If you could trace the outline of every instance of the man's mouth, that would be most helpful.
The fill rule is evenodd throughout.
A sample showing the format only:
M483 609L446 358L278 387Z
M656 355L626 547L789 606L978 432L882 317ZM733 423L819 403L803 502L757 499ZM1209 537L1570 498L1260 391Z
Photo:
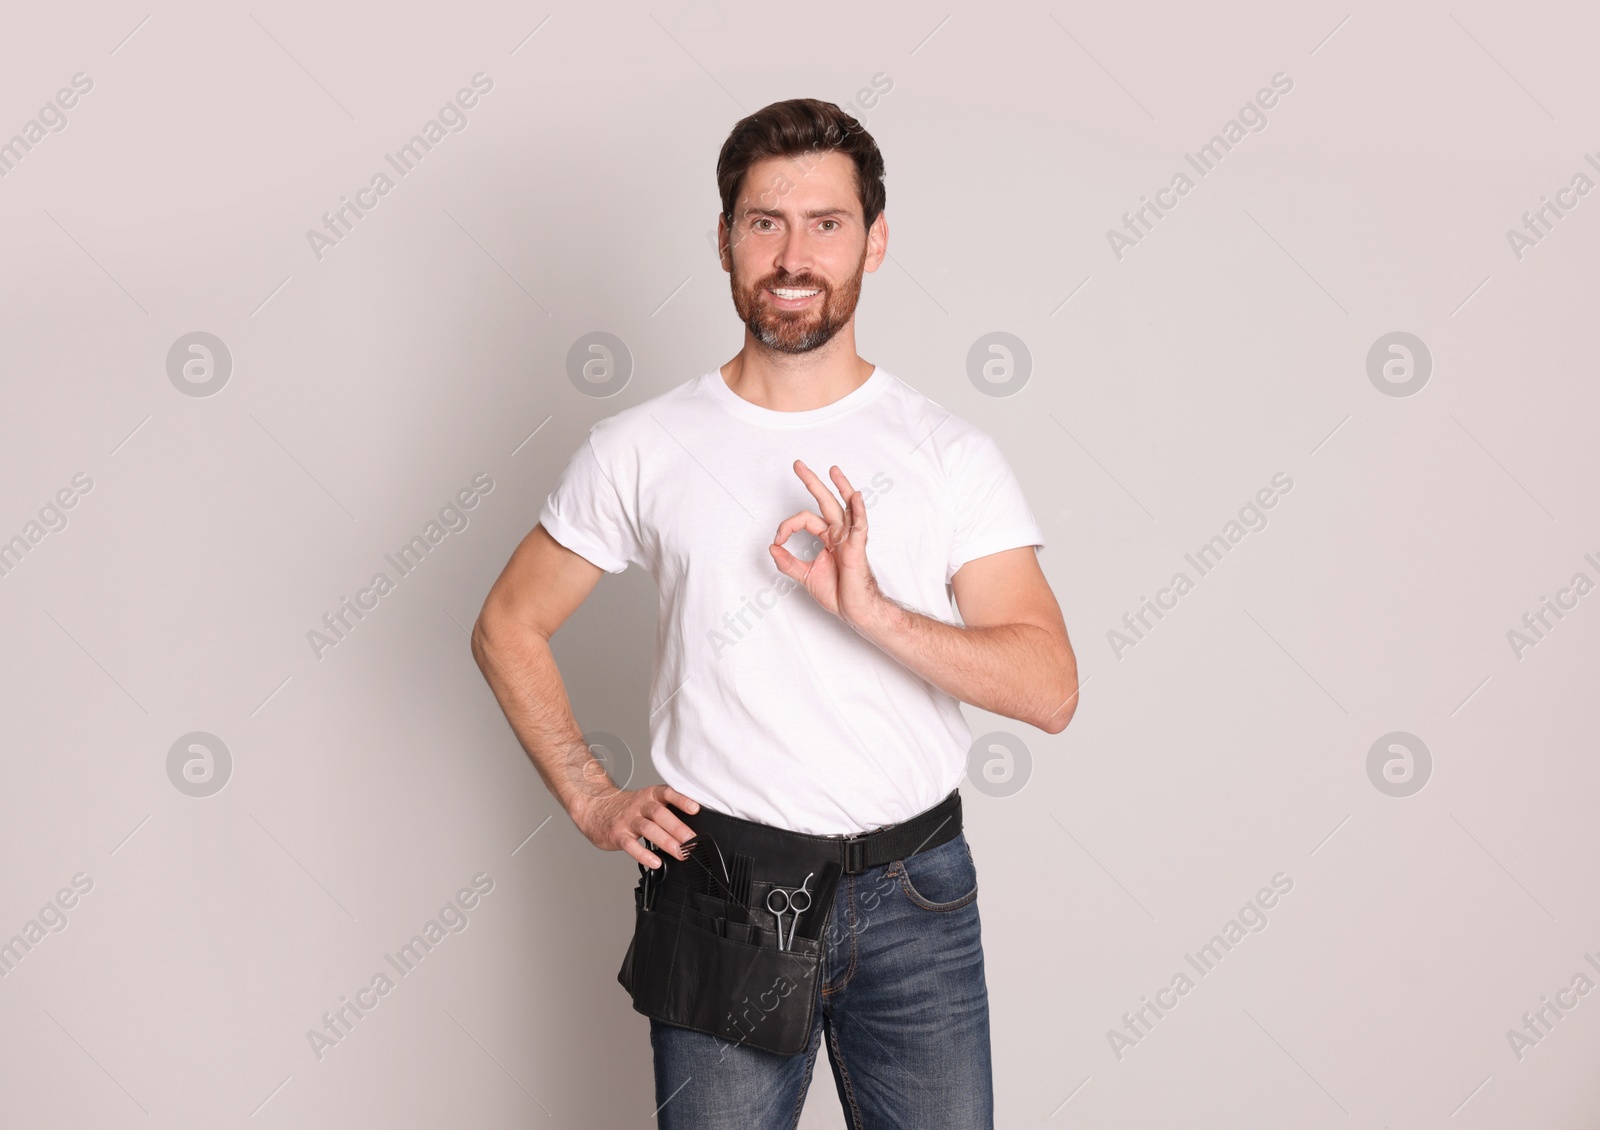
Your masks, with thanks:
M777 307L784 309L799 309L808 304L810 300L822 292L820 288L804 288L776 287L767 288L767 292L775 298Z

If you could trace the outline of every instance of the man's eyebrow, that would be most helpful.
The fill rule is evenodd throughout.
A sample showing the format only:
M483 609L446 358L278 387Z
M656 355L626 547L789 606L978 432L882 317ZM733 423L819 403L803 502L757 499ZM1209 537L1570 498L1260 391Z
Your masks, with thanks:
M807 210L801 214L802 218L809 219L836 216L842 216L847 218L852 215L849 209L841 207L833 207ZM781 218L785 215L782 209L750 207L744 210L743 216L747 218L754 216L768 216Z

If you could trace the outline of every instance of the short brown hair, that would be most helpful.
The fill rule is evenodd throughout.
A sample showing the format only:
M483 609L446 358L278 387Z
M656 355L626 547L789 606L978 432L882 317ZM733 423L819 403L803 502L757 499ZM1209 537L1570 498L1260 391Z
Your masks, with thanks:
M735 219L733 211L749 168L764 159L830 151L842 152L854 161L856 185L865 223L869 228L886 206L883 158L874 139L856 119L833 103L807 98L775 102L738 121L722 146L717 165L717 181L725 217L731 229Z

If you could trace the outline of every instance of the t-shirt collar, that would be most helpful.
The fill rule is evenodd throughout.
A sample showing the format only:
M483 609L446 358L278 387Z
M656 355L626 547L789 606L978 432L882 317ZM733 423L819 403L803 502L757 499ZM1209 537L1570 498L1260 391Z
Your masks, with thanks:
M876 364L867 380L838 400L813 409L798 411L779 411L754 404L735 393L727 384L719 367L709 371L702 379L710 396L738 417L760 425L783 428L805 427L829 420L859 408L879 395L889 382L891 374Z

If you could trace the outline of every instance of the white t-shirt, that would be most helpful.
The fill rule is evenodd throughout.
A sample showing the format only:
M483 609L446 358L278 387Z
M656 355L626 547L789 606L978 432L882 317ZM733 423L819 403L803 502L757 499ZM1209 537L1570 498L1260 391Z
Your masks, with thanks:
M933 619L956 623L947 583L966 561L1010 548L1043 544L1043 536L1012 471L991 436L950 413L879 366L861 386L829 405L796 413L766 409L735 394L716 369L597 423L565 468L539 519L552 538L610 573L636 563L653 574L660 596L649 718L652 761L665 783L712 808L758 822L812 834L861 832L903 820L941 801L963 778L972 737L956 699L917 676L816 603L809 593L778 570L767 549L782 521L799 510L822 511L792 466L800 458L837 495L828 468L837 463L868 506L867 559L883 593ZM810 559L820 543L802 530L785 544L796 557Z

